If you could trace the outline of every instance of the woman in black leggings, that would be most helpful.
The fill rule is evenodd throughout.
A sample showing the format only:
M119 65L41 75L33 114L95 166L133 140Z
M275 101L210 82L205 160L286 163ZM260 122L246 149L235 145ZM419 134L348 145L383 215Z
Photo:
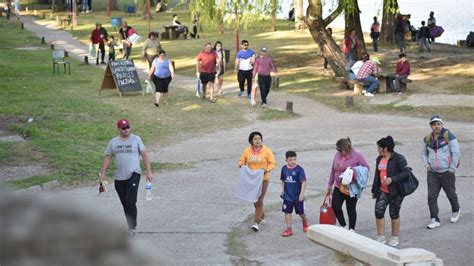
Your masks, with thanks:
M398 236L400 228L400 219L399 215L402 202L404 197L399 194L397 183L407 178L410 174L407 162L404 156L394 151L395 143L391 136L384 137L377 142L379 155L376 160L376 167L372 190L372 197L376 199L375 208L376 223L378 235L377 240L382 243L387 244L394 247L398 245ZM392 235L387 243L385 239L385 223L384 216L387 206L389 206L389 214L391 219Z
M337 141L336 146L337 152L334 158L328 183L328 192L332 194L332 206L340 226L345 227L350 230L355 230L357 215L356 211L357 197L350 197L349 193L344 190L342 185L340 176L349 167L363 166L369 169L367 162L363 155L354 149L351 144L351 140L348 138L344 138ZM349 226L347 226L342 209L342 204L346 201L346 208L349 220Z

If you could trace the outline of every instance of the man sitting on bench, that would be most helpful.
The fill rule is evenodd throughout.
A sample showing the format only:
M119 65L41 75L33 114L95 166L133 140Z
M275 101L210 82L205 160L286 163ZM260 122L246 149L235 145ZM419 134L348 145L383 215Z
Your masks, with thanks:
M375 62L373 62L370 58L369 54L365 54L362 59L364 63L360 69L357 75L357 80L370 84L368 88L363 90L362 92L365 96L372 97L374 96L373 92L378 88L379 82L377 78L375 76L379 73L379 69Z
M173 20L172 24L173 26L177 26L176 31L183 35L186 40L188 32L188 27L184 25L180 22L179 23L177 14L173 14L172 18Z
M406 54L402 53L400 54L399 55L399 60L396 65L396 74L393 76L389 77L389 85L392 91L394 91L399 94L401 94L401 86L400 82L402 82L406 81L410 73L410 65L406 57ZM393 85L393 81L395 81L395 88Z

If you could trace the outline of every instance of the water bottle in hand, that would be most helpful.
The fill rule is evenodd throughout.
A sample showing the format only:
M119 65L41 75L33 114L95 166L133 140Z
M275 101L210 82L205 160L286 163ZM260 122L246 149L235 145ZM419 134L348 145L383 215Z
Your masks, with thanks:
M146 197L147 202L148 200L152 200L153 197L152 192L152 186L151 182L149 182L145 185Z

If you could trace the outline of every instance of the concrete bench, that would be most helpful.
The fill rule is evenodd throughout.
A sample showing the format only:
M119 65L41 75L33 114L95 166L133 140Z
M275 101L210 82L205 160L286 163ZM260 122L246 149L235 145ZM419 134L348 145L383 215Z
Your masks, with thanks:
M336 253L332 264L341 265L357 265L357 262L364 264L375 265L382 265L386 266L395 265L399 266L408 265L432 265L439 266L443 265L443 261L435 256L437 255L424 249L414 248L398 249L381 243L377 241L350 231L338 226L321 224L310 226L308 233L308 238L314 242L333 250Z

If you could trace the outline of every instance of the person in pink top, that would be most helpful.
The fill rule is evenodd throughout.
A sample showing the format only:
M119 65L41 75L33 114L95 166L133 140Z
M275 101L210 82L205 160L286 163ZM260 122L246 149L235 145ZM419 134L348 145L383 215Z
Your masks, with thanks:
M267 47L261 47L261 55L256 59L253 71L253 81L258 73L258 83L260 90L261 97L262 103L262 108L266 108L267 104L267 97L270 91L272 80L272 75L276 75L277 70L272 58L267 54L268 50Z
M410 74L410 65L407 59L406 54L402 53L400 54L399 55L399 60L396 65L396 75L391 77L390 76L389 84L390 86L396 93L401 94L401 87L400 82L406 80ZM395 82L395 87L393 86L393 82Z
M364 166L370 169L370 168L364 156L353 148L350 138L341 138L336 143L337 154L336 152L331 169L331 173L329 178L327 192L332 194L332 207L340 226L344 227L354 232L357 218L356 206L358 198L356 197L350 197L349 192L343 189L341 174L345 172L348 167ZM346 201L346 209L348 213L349 222L349 226L347 226L342 209L342 204Z
M210 102L215 104L216 100L214 97L214 81L216 76L217 68L219 65L218 60L218 56L216 52L212 50L212 46L211 43L205 43L204 50L199 53L197 57L196 66L196 75L200 80L202 84L202 98L205 99L206 97L206 90L209 86L210 96Z

